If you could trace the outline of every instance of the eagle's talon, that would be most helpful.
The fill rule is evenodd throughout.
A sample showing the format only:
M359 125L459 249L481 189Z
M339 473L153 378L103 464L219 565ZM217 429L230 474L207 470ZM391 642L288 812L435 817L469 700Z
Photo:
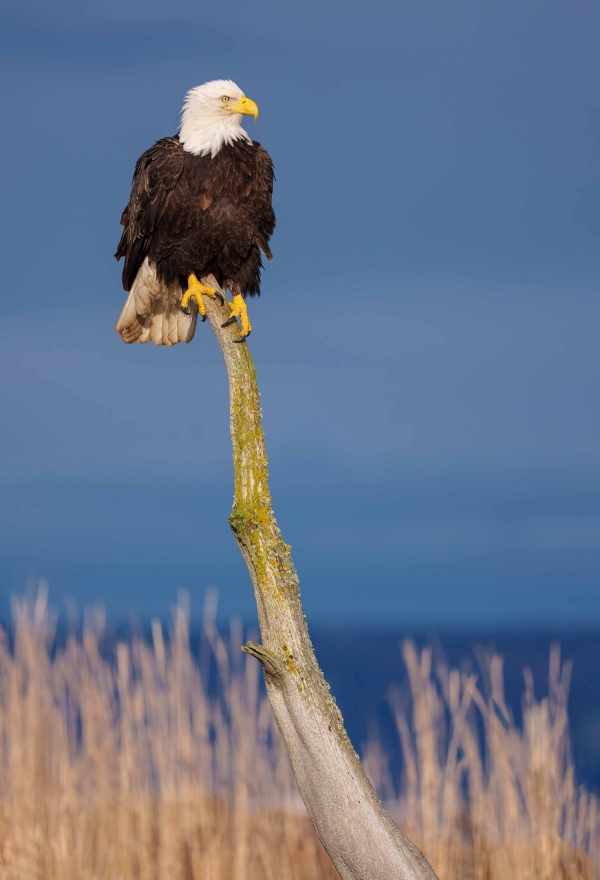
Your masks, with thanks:
M239 294L235 294L232 302L228 303L231 310L230 318L221 327L225 327L233 323L239 316L241 325L240 337L232 341L237 342L243 342L249 335L252 329L248 316L248 310L245 302L243 296Z
M194 273L188 277L188 288L184 293L180 302L180 305L184 314L188 315L192 314L188 306L191 300L195 300L202 321L206 321L206 309L203 300L203 296L207 296L212 299L219 299L223 305L223 296L213 288L200 282Z
M219 300L220 305L223 306L225 302L224 298L219 292L215 290L214 293L215 293L215 297Z

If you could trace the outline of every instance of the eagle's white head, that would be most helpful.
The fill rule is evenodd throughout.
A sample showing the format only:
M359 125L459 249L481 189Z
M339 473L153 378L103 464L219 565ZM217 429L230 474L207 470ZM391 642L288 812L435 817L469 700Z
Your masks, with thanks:
M251 115L256 119L258 115L258 107L253 101L245 97L241 89L231 80L216 80L194 88L187 93L182 110L180 140L185 150L195 155L210 155L214 157L224 145L229 144L241 138L251 141L250 137L240 124L242 114Z

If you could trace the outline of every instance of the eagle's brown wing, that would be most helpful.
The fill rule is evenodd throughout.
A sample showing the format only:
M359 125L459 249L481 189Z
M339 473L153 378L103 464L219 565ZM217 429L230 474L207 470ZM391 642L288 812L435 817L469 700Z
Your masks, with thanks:
M269 242L275 227L275 216L272 204L273 185L275 181L273 163L269 154L263 147L257 144L256 163L258 186L253 189L252 195L254 203L253 212L256 219L256 244L269 261L273 259L269 246Z
M178 182L184 168L184 153L178 137L161 139L142 155L136 164L129 203L124 210L121 219L121 224L124 228L115 257L119 259L125 257L123 272L123 288L129 291L149 251L160 220L168 204L171 194Z
M155 264L148 259L159 234L160 222L182 173L184 164L183 149L177 137L162 139L142 155L136 164L130 200L122 215L123 232L115 257L126 257L123 272L123 288L130 293L115 328L125 342L153 343L168 346L181 342L188 342L193 338L197 320L197 310L185 315L179 306L181 291L178 285L170 286L162 282L157 276Z
M262 267L261 252L271 261L272 257L269 241L275 226L275 217L272 205L272 194L274 178L272 161L267 151L257 142L240 141L217 154L212 162L209 174L211 199L207 204L202 221L204 241L210 244L217 268L214 274L228 285L234 295L253 296L260 293L261 271ZM218 198L211 197L217 192Z

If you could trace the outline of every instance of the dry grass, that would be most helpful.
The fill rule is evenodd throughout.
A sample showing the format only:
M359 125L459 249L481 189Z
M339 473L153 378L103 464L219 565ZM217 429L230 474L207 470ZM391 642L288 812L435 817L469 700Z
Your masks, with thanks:
M337 877L306 819L261 685L259 664L238 652L243 633L233 625L230 648L222 641L209 614L205 624L206 641L198 659L191 656L185 610L179 606L167 641L159 624L154 624L152 646L139 637L118 645L114 662L102 656L103 617L97 612L86 619L81 637L71 636L64 647L53 653L51 624L42 592L34 603L14 602L14 646L0 632L0 879L5 880L134 880L325 880ZM545 880L598 877L600 830L598 802L576 786L569 752L566 704L568 673L556 650L551 656L549 698L537 702L527 674L523 731L514 727L504 701L501 659L489 658L490 696L485 698L475 677L445 667L433 670L431 653L406 644L403 651L412 697L405 709L398 692L391 697L406 766L402 781L392 780L382 750L373 742L366 748L366 766L400 824L422 847L443 880ZM210 666L220 677L219 698L206 695Z

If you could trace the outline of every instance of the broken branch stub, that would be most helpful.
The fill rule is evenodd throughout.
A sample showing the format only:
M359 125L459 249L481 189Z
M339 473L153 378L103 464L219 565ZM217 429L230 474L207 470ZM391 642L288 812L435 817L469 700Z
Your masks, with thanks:
M346 733L341 715L316 660L301 605L298 580L290 555L291 548L283 540L272 510L258 388L253 363L247 344L233 344L240 334L237 324L221 327L229 315L228 306L206 299L207 316L221 348L229 377L231 432L233 449L235 490L230 524L251 576L256 600L262 645L250 642L242 649L257 658L263 666L268 694L274 715L284 741L301 796L318 835L343 880L437 880L436 875L420 851L391 821L365 774ZM219 290L213 276L202 280Z

